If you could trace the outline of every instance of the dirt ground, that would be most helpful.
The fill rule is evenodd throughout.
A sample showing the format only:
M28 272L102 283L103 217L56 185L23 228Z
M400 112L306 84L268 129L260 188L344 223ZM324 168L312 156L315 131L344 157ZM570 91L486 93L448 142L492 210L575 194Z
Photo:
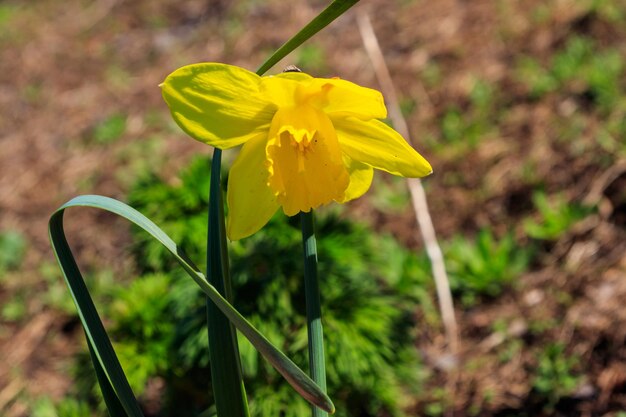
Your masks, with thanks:
M517 71L521 57L530 57L545 67L573 36L591 38L598 50L610 49L626 60L626 21L608 16L612 6L626 16L626 5L619 0L599 2L567 0L540 1L364 0L311 41L307 49L284 60L274 72L293 62L318 76L335 76L377 88L376 78L356 27L355 10L369 13L406 112L414 144L436 170L425 182L436 231L443 241L459 234L468 236L487 226L499 234L511 229L519 241L527 241L522 221L533 213L532 195L536 187L597 208L556 239L540 243L540 253L530 269L500 296L467 308L457 303L456 314L461 332L461 350L450 368L445 339L440 326L423 329L418 346L433 374L428 395L413 404L414 415L435 415L428 405L444 398L448 416L617 416L626 411L626 153L626 137L612 133L608 142L599 140L607 123L620 122L626 114L624 79L615 87L619 102L608 110L596 110L588 92L575 80L536 98ZM157 86L169 72L185 64L201 61L225 62L253 69L323 8L327 1L127 0L43 0L36 2L1 2L0 12L0 231L16 230L26 238L28 250L20 267L0 278L0 306L20 297L24 312L18 319L0 318L0 415L19 417L28 415L28 402L39 395L61 398L72 386L66 372L83 336L67 312L52 307L39 296L50 291L49 271L55 266L47 235L47 219L54 209L77 194L94 193L123 199L135 172L145 166L160 166L163 178L171 179L193 154L209 152L206 147L184 137L173 125ZM128 241L127 225L104 215L77 211L66 228L85 268L96 269L109 259L119 259L111 268L124 272L129 266L123 250ZM532 377L543 347L555 343L562 346L580 377L573 392L560 398L548 412L533 393ZM474 145L444 140L442 121L451 107L466 115L473 110L472 92L477 79L492 89L487 121L491 125ZM349 210L382 231L391 232L410 248L422 249L411 207L390 215L364 199L354 203ZM125 115L125 132L115 141L93 132L115 114Z

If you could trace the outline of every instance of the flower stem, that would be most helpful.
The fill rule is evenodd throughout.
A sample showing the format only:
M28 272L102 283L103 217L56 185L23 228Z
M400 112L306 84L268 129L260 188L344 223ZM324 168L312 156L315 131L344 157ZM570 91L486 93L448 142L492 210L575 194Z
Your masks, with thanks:
M326 375L324 354L323 331L321 317L320 295L318 278L317 273L317 252L315 235L314 230L314 223L313 211L300 213L304 256L304 274L307 322L309 358L309 363L312 380L321 388L323 392L326 392ZM325 417L329 415L326 412L314 406L312 406L312 417Z
M243 381L236 334L233 326L230 322L211 300L207 297L207 317L209 341L209 349L212 381L217 413L218 417L249 417L246 395ZM231 287L225 234L224 217L221 184L221 150L215 149L212 160L209 201L208 221L207 260L207 279L228 301L232 302Z

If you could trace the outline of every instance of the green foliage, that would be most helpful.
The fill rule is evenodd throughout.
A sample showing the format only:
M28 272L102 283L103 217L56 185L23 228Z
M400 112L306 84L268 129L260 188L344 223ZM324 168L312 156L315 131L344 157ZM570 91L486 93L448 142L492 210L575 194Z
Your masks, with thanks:
M129 204L139 210L163 229L178 245L182 247L195 263L204 271L205 258L208 200L210 176L208 172L208 163L206 158L197 158L180 174L180 186L173 186L162 181L153 173L140 178L131 191L129 197ZM176 262L166 255L166 250L159 244L150 244L148 239L140 233L136 242L137 260L141 269L145 271L169 271L176 268Z
M485 116L488 111L492 108L495 98L495 94L494 87L490 84L483 80L478 79L474 81L474 85L470 93L470 100L472 104L480 115Z
M442 387L433 389L431 394L433 398L431 402L425 407L425 414L430 417L438 417L444 415L445 411L450 408L450 402L449 393Z
M326 61L324 49L318 45L309 43L300 47L297 54L296 65L306 73L315 74L321 74L326 71Z
M370 196L372 204L376 209L386 213L399 213L404 211L410 204L410 196L405 178L388 175L375 175L373 181L372 189L370 191Z
M150 377L166 371L168 367L168 347L171 345L174 333L174 324L168 320L164 320L163 314L171 309L171 299L167 295L171 283L168 276L156 274L149 274L135 281L127 288L117 287L113 294L108 316L112 324L111 332L121 335L132 335L132 338L120 338L115 347L121 362L126 372L128 380L135 392L142 392Z
M416 334L415 311L424 300L424 309L436 310L429 304L428 275L423 269L424 263L388 237L374 236L367 228L328 214L319 218L317 223L319 270L325 330L329 392L341 417L386 415L403 416L403 407L411 392L418 390L426 376L413 347ZM146 241L144 234L137 234L135 253L142 274L129 288L115 292L103 315L110 319L111 335L135 392L140 395L150 379L158 377L166 381L162 415L191 416L213 403L205 394L209 380L204 297L162 252L159 245ZM307 355L301 238L297 220L278 213L263 230L249 238L231 244L231 266L236 308L300 366L306 369ZM202 260L206 243L206 213L210 162L204 157L191 162L176 185L168 185L154 176L140 181L130 194L131 204L150 217L180 243L193 260ZM241 338L240 349L252 416L298 417L309 413L309 407L283 380L246 340Z
M10 298L4 302L0 308L0 317L3 321L12 322L16 322L22 320L26 316L28 312L27 295L25 289L20 289Z
M616 110L600 128L598 133L597 140L601 147L607 152L611 154L615 154L621 158L626 157L626 102L621 108Z
M30 411L32 417L87 417L91 415L90 409L87 403L67 398L64 399L55 404L52 400L46 397L42 397L35 401Z
M442 142L433 144L441 149L447 149L450 144L457 145L458 150L463 151L476 147L480 141L486 137L494 131L496 124L493 118L496 99L493 86L483 80L476 79L468 97L469 101L465 106L461 107L457 105L450 106L442 116L440 125Z
M93 135L94 141L99 144L106 144L114 142L122 136L126 130L126 117L121 114L114 114L105 119L94 128Z
M592 13L596 13L603 18L609 21L616 23L623 23L626 19L626 8L623 3L612 1L614 0L591 0L589 10Z
M9 279L10 275L5 273L15 271L22 265L27 245L24 237L20 232L8 230L0 233L0 285L5 281ZM14 291L13 296L4 301L0 307L0 319L9 322L16 322L22 320L28 314L27 291L22 287L18 286ZM2 287L0 286L0 292Z
M572 225L592 212L592 208L570 203L564 198L559 196L549 199L544 192L535 192L532 198L534 204L540 215L540 221L535 221L528 218L524 223L524 229L527 235L533 238L543 240L553 240L558 239L561 235L569 230Z
M15 16L21 9L17 4L0 4L0 41L2 41L9 38L8 34L10 25Z
M558 84L554 78L546 71L538 61L530 57L523 57L518 61L517 70L518 78L529 87L530 96L534 98L539 98L548 93L557 89L558 88Z
M518 65L518 73L521 80L529 87L531 96L538 98L548 93L562 89L589 100L601 110L609 113L619 101L624 89L623 77L626 66L623 55L617 50L609 49L602 51L598 51L593 40L583 37L572 37L566 44L563 50L554 55L549 68L545 69L536 61L529 57L522 58Z
M451 107L443 116L441 124L442 135L445 143L468 143L470 147L475 146L487 131L488 124L483 120L476 118L473 119L469 114L456 107Z
M437 64L437 63L433 61L429 61L423 69L420 75L420 77L424 82L427 86L432 87L437 86L441 81L443 77L441 68Z
M500 294L504 287L527 269L534 251L530 248L519 247L510 233L505 235L502 239L497 240L489 229L482 229L474 241L457 236L444 247L446 263L449 272L451 289L455 295L460 297L464 304L471 305L476 304L476 298L480 296L494 297Z
M579 358L572 356L568 356L565 351L565 346L559 343L554 343L546 347L540 354L536 371L533 383L533 390L538 396L547 401L547 408L553 407L562 398L571 394L580 382L580 378L576 373L575 368L577 363L579 363Z
M7 271L14 270L18 268L22 263L26 248L26 240L22 234L16 231L6 231L4 232L0 232L0 275Z
M138 179L150 174L153 170L153 166L161 166L163 162L167 157L163 137L159 135L151 135L140 140L130 142L116 150L115 159L119 167L115 172L115 179L127 189L136 183Z
M39 276L46 282L46 290L42 297L43 301L46 306L62 312L68 315L76 315L76 310L75 305L64 281L62 274L57 265L51 262L45 262L40 264L38 270Z
M13 16L17 9L16 5L10 4L3 4L1 5L0 6L0 25L3 25L10 20Z

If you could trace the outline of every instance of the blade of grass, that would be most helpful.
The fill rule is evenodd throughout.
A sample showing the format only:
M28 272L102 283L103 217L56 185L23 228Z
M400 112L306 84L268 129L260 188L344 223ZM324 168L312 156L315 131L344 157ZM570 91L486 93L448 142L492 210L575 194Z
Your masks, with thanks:
M108 379L105 371L102 367L98 359L93 346L87 337L89 351L92 362L94 365L96 375L106 406L111 417L128 416L124 408L124 406L120 401L113 387Z
M344 13L360 0L335 0L315 18L294 36L284 44L275 52L261 65L257 71L257 75L262 75L270 69L274 65L300 45L309 39Z
M63 271L66 282L77 307L78 313L86 334L91 356L97 359L95 367L98 381L111 417L144 417L127 380L100 319L94 304L69 247L63 232L63 210L53 213L49 223L49 235L55 255Z
M317 383L324 392L326 392L326 376L324 352L323 331L321 316L320 294L317 270L317 250L314 229L314 222L313 209L307 213L303 212L300 213L303 246L305 291L307 324L308 339L309 361L310 371L313 381ZM328 414L324 411L316 407L312 407L312 417L326 417Z
M208 296L206 302L212 387L215 398L217 415L232 417L248 417L249 413L237 342L237 335L230 321L211 300ZM226 247L222 195L220 182L221 176L221 150L215 149L212 160L209 200L207 248L207 279L230 303L232 301Z
M63 224L63 218L65 210L72 207L91 207L111 212L135 224L147 232L167 249L201 289L230 321L293 387L306 400L331 413L334 412L334 406L326 394L298 367L259 332L207 281L205 277L180 248L157 226L153 222L131 207L119 201L107 197L92 195L85 195L74 198L62 206L51 216L49 224L49 235L52 246L78 310L78 314L85 329L88 340L92 345L96 358L124 409L132 417L142 415L108 338L66 239Z

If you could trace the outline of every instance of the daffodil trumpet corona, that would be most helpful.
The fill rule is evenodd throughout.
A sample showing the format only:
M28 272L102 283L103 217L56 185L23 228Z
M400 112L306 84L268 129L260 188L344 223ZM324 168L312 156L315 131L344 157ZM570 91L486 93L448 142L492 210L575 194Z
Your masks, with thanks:
M229 211L227 222L227 236L232 240L244 238L256 232L266 224L280 206L288 217L316 208L332 201L343 203L361 196L370 188L374 168L405 177L423 177L433 172L430 164L393 129L381 121L388 114L381 93L338 78L315 78L301 72L289 72L263 77L240 67L218 63L200 63L183 67L171 73L161 85L163 96L177 124L192 138L220 149L244 145L231 168L228 181L227 200Z

